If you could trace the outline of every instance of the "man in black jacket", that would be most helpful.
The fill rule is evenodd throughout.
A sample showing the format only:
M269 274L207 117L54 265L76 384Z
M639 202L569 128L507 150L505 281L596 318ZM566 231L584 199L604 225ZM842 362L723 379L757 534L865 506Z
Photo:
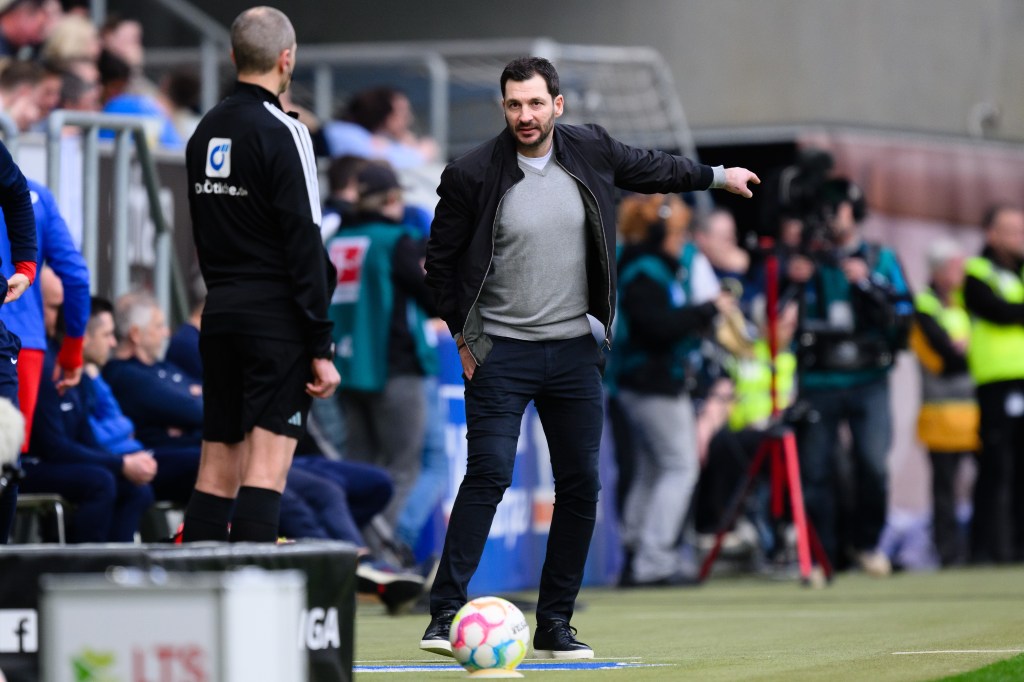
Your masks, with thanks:
M195 492L185 515L184 541L227 540L230 519L232 541L276 541L280 498L298 438L303 434L312 397L329 397L338 385L327 310L334 275L320 239L321 212L313 147L306 127L281 109L278 97L287 89L295 63L295 32L288 18L275 8L257 7L243 12L231 26L232 55L239 75L234 91L203 118L187 147L186 158L193 232L208 295L201 326L204 389L203 454Z
M577 640L570 623L594 526L599 485L597 462L602 425L601 352L591 333L588 313L600 321L608 338L614 307L614 187L641 192L675 192L720 187L750 197L747 183L760 181L747 169L702 166L682 157L627 147L596 126L554 126L564 104L554 67L544 58L522 58L509 63L500 77L507 130L450 164L442 175L426 260L427 284L435 290L439 312L456 339L465 374L468 453L467 471L453 508L439 570L431 593L431 621L421 641L422 649L451 656L448 633L454 613L467 599L466 589L480 559L496 507L511 479L522 414L528 402L534 400L550 447L556 499L541 580L534 648L539 657L591 658L593 650Z

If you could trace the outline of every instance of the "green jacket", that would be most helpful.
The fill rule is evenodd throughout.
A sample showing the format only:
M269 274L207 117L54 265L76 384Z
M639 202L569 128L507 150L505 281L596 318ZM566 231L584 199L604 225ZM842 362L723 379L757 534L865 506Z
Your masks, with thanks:
M392 276L394 251L401 237L414 234L404 226L381 222L344 228L328 242L327 250L338 272L338 281L328 313L334 327L333 334L336 346L335 363L341 376L340 389L374 392L382 391L388 377L388 343L394 303L394 286ZM407 315L408 325L415 342L418 362L426 375L433 375L439 371L435 345L429 342L426 332L427 316L419 305L409 299Z

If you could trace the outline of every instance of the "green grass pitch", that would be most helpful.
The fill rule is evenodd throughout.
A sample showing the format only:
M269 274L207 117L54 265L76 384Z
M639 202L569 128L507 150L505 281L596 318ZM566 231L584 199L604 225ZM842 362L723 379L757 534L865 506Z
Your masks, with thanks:
M898 574L888 579L874 579L858 574L843 574L827 589L807 589L794 581L782 582L752 577L713 578L701 587L635 590L583 589L574 621L581 640L593 646L598 662L618 666L612 670L538 668L539 661L525 661L525 679L572 682L578 680L615 680L784 681L797 680L839 682L843 680L906 681L951 679L961 682L1024 679L1024 567L953 570L935 573ZM422 653L416 646L429 618L422 615L390 617L375 603L359 603L356 622L356 678L370 681L466 679L465 671L452 669L454 661ZM521 594L522 599L535 599L535 594ZM533 613L526 613L533 630Z

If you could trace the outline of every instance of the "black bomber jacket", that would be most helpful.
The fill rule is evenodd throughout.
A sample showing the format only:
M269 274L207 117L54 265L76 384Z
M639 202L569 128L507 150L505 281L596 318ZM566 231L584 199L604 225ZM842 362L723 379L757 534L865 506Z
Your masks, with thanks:
M477 301L490 268L497 211L503 196L525 176L518 164L515 136L508 129L450 163L444 170L437 191L440 199L436 208L426 255L426 283L435 293L438 311L454 336L461 334L478 363L483 363L493 344L484 332ZM555 160L579 183L586 212L588 241L587 276L589 291L589 313L603 323L607 340L615 308L616 272L615 264L616 188L643 193L668 193L708 189L713 182L713 169L680 156L628 146L612 138L602 127L595 125L558 125L553 132Z

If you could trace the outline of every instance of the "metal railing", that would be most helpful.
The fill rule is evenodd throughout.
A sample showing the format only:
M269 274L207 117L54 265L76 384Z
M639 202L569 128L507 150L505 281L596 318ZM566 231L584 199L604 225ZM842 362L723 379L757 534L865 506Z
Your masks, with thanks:
M657 51L646 47L621 47L568 45L547 39L516 38L497 40L439 41L348 44L316 44L300 46L295 83L309 88L313 112L324 122L333 117L340 83L345 83L346 68L349 79L358 80L368 66L390 67L392 75L404 74L407 82L426 86L427 132L436 140L443 160L470 148L500 127L498 76L506 61L516 56L531 54L547 57L559 66L564 91L575 88L572 99L567 97L567 112L577 112L579 119L598 120L614 135L633 145L674 148L693 158L697 151L669 68ZM201 68L204 82L209 78L218 82L219 68L231 69L227 48L212 59L187 47L147 50L147 68L164 69L188 64ZM409 68L423 74L422 79L408 79ZM495 117L481 116L483 106Z
M187 295L180 275L171 240L171 232L162 210L159 193L161 187L146 135L146 119L141 117L58 110L51 113L47 123L47 186L56 197L60 195L63 131L65 126L75 126L81 129L82 139L83 224L82 251L90 273L91 289L96 294L99 257L100 174L99 169L100 152L98 138L100 129L115 131L112 198L112 297L117 298L130 290L129 235L129 194L131 187L132 146L133 142L148 200L150 218L155 228L154 295L164 311L187 315Z

